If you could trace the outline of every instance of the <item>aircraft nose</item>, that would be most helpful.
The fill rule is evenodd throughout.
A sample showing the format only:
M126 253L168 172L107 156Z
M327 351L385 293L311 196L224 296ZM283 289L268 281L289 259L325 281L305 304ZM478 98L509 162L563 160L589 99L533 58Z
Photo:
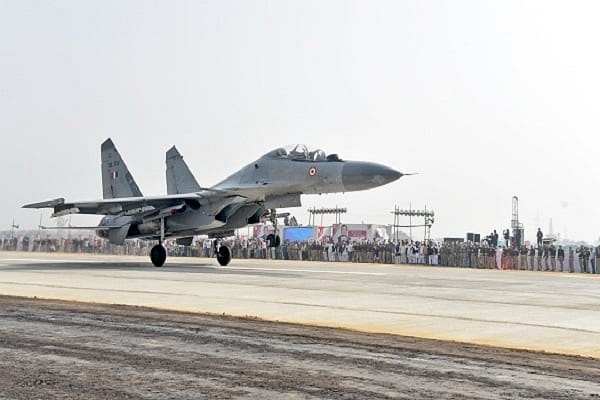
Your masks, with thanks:
M363 190L376 187L381 186L399 179L403 174L389 167L377 163L354 161L347 161L342 170L342 182L346 191L352 191Z

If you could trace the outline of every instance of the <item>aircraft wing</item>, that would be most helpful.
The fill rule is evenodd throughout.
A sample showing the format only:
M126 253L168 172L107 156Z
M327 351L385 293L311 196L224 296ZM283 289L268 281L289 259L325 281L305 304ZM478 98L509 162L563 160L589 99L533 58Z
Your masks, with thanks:
M180 210L187 205L194 206L212 205L221 206L228 203L244 201L244 197L234 192L210 189L200 192L174 195L143 197L116 198L86 201L67 202L62 198L24 205L23 208L50 208L54 210L52 217L57 217L70 214L111 215L115 216L126 215L137 215L154 214L159 211L162 216L167 216Z
M122 227L122 225L118 225L96 226L67 226L63 227L59 226L44 226L40 225L39 228L46 230L93 230L97 231L104 230L117 229Z

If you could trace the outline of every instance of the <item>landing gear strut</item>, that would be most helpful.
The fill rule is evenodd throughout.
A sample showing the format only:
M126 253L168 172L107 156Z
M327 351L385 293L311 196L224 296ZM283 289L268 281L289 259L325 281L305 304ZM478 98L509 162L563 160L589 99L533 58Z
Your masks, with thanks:
M152 262L155 267L162 267L166 260L167 254L165 249L162 245L164 238L164 218L161 218L160 228L160 233L159 244L152 247L150 254L150 258Z
M267 235L266 239L268 248L269 247L279 247L281 243L281 240L278 234L276 209L271 209L270 212L270 220L274 228L274 233L272 234Z

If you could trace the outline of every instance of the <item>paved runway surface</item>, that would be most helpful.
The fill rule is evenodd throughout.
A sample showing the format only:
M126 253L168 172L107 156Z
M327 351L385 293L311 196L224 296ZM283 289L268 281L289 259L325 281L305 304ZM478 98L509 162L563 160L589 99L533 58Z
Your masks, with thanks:
M501 271L361 264L250 260L235 260L227 267L219 267L213 259L169 257L164 268L153 268L146 257L129 257L0 252L0 294L114 304L140 305L165 309L256 317L272 320L447 340L514 348L600 357L600 275L514 271Z

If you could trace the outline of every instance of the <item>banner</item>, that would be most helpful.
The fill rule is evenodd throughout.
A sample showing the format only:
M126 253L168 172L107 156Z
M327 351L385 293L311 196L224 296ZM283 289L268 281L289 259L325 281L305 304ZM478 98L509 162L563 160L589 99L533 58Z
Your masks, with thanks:
M311 226L305 227L285 227L283 232L283 236L284 241L301 242L306 242L312 240L314 240L315 236L315 228Z
M332 227L332 237L334 242L343 241L343 242L356 241L373 240L374 236L374 232L373 225L369 224L334 224Z

